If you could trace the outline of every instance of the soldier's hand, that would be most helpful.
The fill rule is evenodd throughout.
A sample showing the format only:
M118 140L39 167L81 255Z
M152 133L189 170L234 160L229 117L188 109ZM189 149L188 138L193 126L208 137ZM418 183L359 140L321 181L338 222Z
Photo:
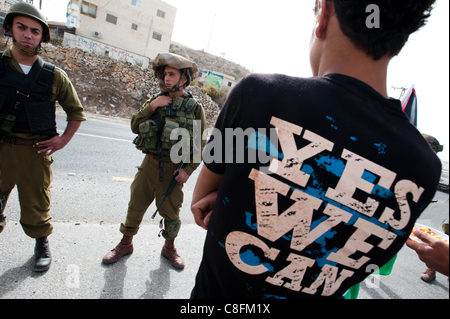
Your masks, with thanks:
M189 176L182 168L179 172L178 176L175 179L177 182L183 184L187 182L189 178ZM174 176L177 172L178 171L174 171Z
M38 155L39 154L47 153L47 157L62 149L67 145L69 141L68 141L62 136L55 136L50 139L42 142L36 143L36 147L43 148L45 149L43 149L38 151Z
M169 106L172 102L173 99L169 96L160 96L154 100L150 103L150 108L154 111L156 111L157 108L162 107Z

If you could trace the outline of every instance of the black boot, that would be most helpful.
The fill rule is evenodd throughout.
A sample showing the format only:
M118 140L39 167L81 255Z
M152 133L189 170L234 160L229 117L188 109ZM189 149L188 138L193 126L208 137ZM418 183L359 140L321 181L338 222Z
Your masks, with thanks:
M40 238L36 238L35 255L36 257L34 271L39 272L43 272L47 271L50 267L51 261L51 254L49 246L48 238L47 237L44 237Z

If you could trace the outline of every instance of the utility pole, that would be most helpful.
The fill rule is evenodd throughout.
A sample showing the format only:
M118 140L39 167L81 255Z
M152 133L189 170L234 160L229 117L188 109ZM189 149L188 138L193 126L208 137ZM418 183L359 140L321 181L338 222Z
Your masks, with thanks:
M39 9L42 10L42 0L40 0L39 3Z
M207 51L208 54L209 52L209 48L211 40L211 39L213 32L215 22L216 16L215 14L214 17L214 18L211 30L210 38L209 39L208 46L206 51Z

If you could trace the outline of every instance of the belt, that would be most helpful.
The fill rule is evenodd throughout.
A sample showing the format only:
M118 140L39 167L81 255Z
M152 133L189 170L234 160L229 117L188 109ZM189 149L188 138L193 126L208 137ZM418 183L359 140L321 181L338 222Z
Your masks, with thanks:
M15 145L26 146L35 146L36 143L41 142L47 140L45 139L25 139L17 137L12 136L8 136L4 138L3 142Z
M159 165L158 160L158 159L152 156L147 154L146 157L151 163L157 166ZM178 168L178 164L175 164L171 162L163 162L165 168L173 168L177 169Z

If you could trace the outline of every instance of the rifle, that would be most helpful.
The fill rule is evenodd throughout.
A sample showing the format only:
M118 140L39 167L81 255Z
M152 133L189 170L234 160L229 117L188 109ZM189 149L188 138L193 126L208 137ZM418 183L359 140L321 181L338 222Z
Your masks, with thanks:
M3 214L3 205L2 201L7 198L5 197L7 196L4 196L0 191L0 223L6 222L5 221L5 216Z
M176 172L169 185L165 192L161 197L162 197L162 201L159 206L155 212L152 216L152 219L154 219L159 210L168 196L170 196L178 182L177 183L176 178L179 174L179 171L187 165L185 164L189 157L189 155L188 155L183 158L178 167Z

